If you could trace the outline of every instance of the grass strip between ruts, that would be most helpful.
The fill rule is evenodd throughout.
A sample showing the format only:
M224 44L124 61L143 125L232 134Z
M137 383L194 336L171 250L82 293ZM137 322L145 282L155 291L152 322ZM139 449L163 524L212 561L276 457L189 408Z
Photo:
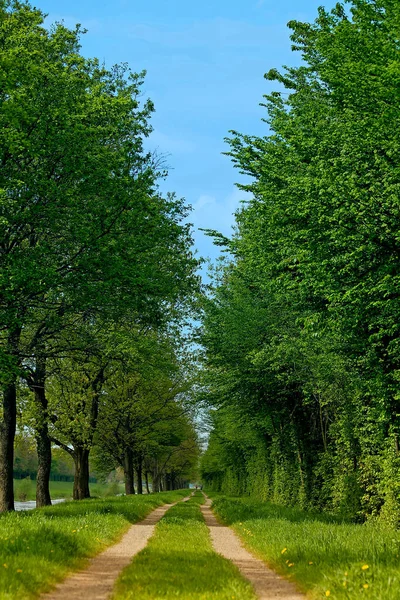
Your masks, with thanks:
M229 498L210 492L215 512L223 522L232 526L244 542L245 546L267 562L270 567L299 585L311 599L351 600L400 600L400 532L372 524L358 525L339 522L337 518L256 501L248 498Z
M200 505L203 501L203 496L198 492L190 501L178 504L169 510L156 527L155 533L144 550L137 555L132 562L122 573L117 582L112 599L117 600L131 600L138 598L142 600L150 600L181 598L188 600L255 600L256 597L249 582L243 578L236 567L230 562L213 551L208 529L201 514Z
M187 494L187 490L139 496L118 497L70 502L31 511L16 513L5 513L0 516L0 600L30 600L37 597L40 593L48 590L70 572L84 567L87 559L94 556L119 539L131 524L142 519L155 508L164 504L178 501Z

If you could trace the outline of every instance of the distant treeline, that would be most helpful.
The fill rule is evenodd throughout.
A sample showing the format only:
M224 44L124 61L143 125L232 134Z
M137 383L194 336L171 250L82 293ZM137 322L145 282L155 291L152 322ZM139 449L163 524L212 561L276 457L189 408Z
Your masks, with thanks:
M28 477L33 480L36 480L38 465L38 460L35 441L29 437L19 438L16 443L14 459L14 468L13 470L15 479L22 479ZM50 480L55 481L63 481L72 482L74 479L74 466L72 458L66 453L61 450L54 448L52 455L51 469L50 476ZM97 482L97 477L91 477L91 482Z

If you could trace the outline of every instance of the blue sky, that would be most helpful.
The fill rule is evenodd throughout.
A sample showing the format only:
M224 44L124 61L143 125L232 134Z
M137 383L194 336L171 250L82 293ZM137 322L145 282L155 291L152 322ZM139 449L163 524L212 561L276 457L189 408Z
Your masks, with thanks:
M148 70L143 93L154 101L156 110L152 120L154 130L148 145L164 156L171 173L161 189L174 191L195 208L190 219L196 228L195 236L196 246L201 256L214 258L219 252L198 229L208 227L229 234L234 220L232 215L243 196L233 185L241 179L229 159L221 154L227 147L223 140L231 129L250 134L264 135L268 128L261 120L265 113L259 106L263 94L268 93L275 84L264 81L263 76L270 68L298 64L299 56L291 52L287 22L292 19L313 21L323 0L206 0L199 2L178 0L36 0L34 4L49 15L49 21L63 20L68 27L80 23L89 30L82 40L82 54L104 60L107 66L126 61L134 71ZM333 0L327 0L327 8L334 4Z

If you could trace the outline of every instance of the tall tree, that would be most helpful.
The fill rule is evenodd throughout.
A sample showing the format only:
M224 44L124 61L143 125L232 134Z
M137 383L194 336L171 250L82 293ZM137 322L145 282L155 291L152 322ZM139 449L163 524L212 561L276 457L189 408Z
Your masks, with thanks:
M0 510L13 509L12 460L15 427L16 385L27 364L37 364L36 376L46 362L50 338L54 340L54 323L78 314L87 319L96 314L116 317L132 306L142 322L160 323L177 302L184 302L197 282L194 272L197 264L190 253L190 227L182 223L187 209L173 196L161 197L156 188L158 173L151 156L143 152L143 139L150 131L148 119L153 108L151 102L138 104L143 74L133 74L125 67L116 67L109 71L100 66L98 61L84 59L79 53L79 28L71 31L59 24L49 30L43 27L43 14L27 5L11 0L0 5L1 74L0 149L0 197L1 281L0 288L2 413L0 427ZM42 394L37 403L43 407L43 424L47 418L43 382L31 384ZM48 462L49 444L42 427L43 462Z

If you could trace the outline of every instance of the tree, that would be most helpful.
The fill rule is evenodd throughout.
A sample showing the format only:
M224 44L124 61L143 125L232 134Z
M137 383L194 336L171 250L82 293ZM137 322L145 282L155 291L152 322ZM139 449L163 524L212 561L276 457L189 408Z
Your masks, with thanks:
M184 303L197 283L195 272L197 262L190 253L190 227L182 222L186 215L185 205L172 195L163 198L157 191L158 170L151 156L143 151L143 139L150 131L148 119L153 108L150 100L140 107L139 98L143 74L130 73L127 67L116 67L107 72L96 60L86 60L79 53L80 29L70 30L58 24L49 31L43 27L43 14L26 4L10 1L0 6L1 74L0 200L1 278L0 288L2 413L0 427L0 510L13 509L12 461L16 416L16 388L19 376L26 376L37 397L37 405L43 412L38 433L43 480L39 502L48 503L46 483L50 453L50 443L46 432L47 410L44 388L47 357L57 355L56 341L61 330L73 323L76 315L87 320L99 314L110 319L134 308L141 322L159 323L180 303Z
M250 184L239 186L253 197L237 215L237 235L225 242L234 257L223 271L206 309L204 336L210 402L234 418L244 414L263 439L264 472L269 473L267 496L284 489L285 474L291 473L287 491L279 500L323 505L359 518L380 510L395 494L395 481L387 482L384 465L396 464L398 449L398 395L397 391L398 353L398 193L399 115L396 105L400 67L398 43L399 5L391 0L355 0L348 11L339 3L330 13L321 8L314 24L290 22L294 49L302 53L303 63L300 67L271 71L265 76L287 89L283 92L273 92L264 98L271 132L263 138L231 133L229 154L240 171L251 178ZM244 474L250 476L251 457L244 456ZM256 453L249 437L249 455ZM380 465L371 457L380 455Z

